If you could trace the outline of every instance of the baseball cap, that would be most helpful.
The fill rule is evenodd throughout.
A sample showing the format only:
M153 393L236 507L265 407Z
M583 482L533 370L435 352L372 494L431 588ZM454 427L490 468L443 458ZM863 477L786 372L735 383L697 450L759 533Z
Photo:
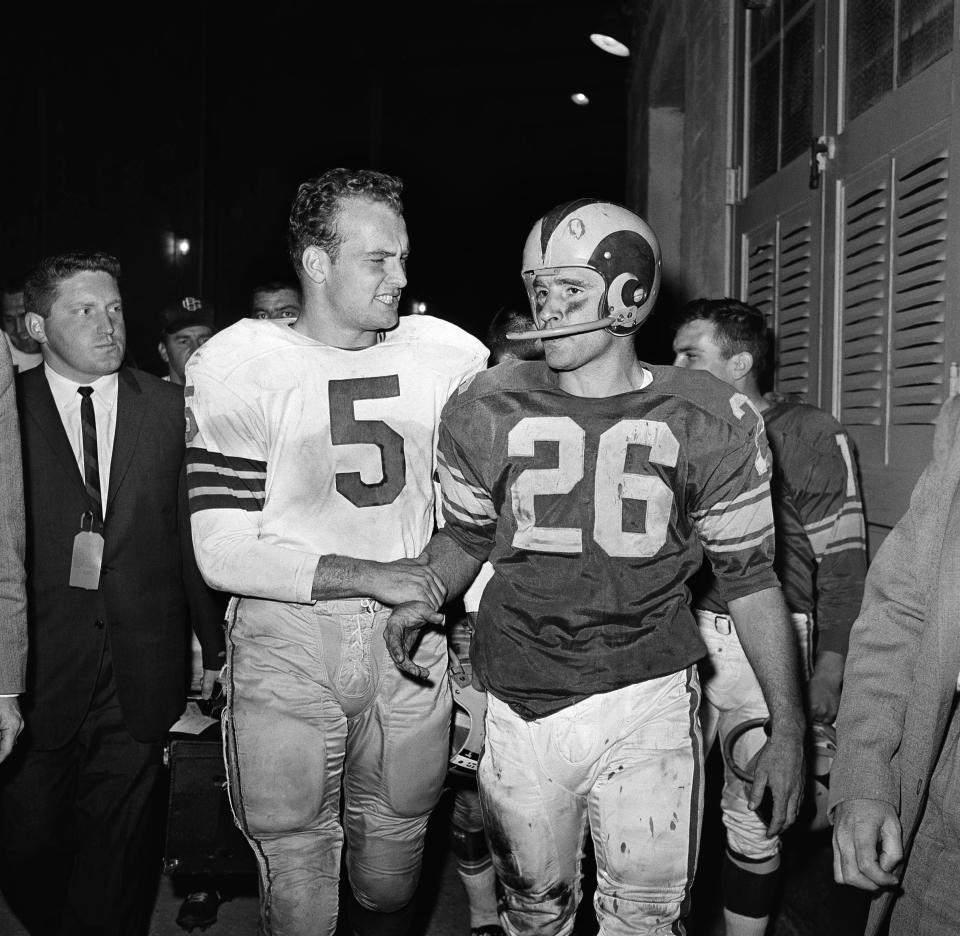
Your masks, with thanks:
M167 304L163 309L161 333L165 335L171 335L187 327L201 325L214 329L214 312L212 304L193 296L187 296Z

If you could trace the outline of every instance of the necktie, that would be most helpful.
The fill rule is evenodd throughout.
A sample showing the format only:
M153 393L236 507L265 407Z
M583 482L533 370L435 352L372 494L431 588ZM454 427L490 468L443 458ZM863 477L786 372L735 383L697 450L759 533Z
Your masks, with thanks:
M77 389L82 398L80 406L82 437L84 482L96 520L102 522L103 517L99 470L96 419L91 396L94 391L92 387L84 386Z

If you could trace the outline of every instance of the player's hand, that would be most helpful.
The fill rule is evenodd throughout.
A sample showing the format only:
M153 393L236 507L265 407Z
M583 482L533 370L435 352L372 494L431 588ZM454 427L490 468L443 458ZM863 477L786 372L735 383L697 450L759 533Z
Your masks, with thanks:
M14 744L23 727L23 719L20 711L18 698L14 696L0 698L0 763L13 751Z
M855 799L841 802L834 813L833 849L834 855L834 877L837 883L846 884L873 891L880 887L895 885L898 879L893 872L903 859L902 834L900 822L893 805L882 801L869 799Z
M748 791L748 807L755 811L759 809L768 790L772 803L772 808L766 835L771 838L786 830L796 819L803 796L805 777L805 767L802 731L791 730L774 731L748 767L753 774L754 780Z
M410 651L419 638L421 629L429 625L443 625L444 615L435 610L432 606L423 602L415 601L396 606L387 622L384 637L390 655L397 667L402 671L415 678L423 680L429 676L429 671L413 662L410 656Z
M832 724L836 718L839 706L845 658L841 654L834 652L824 652L819 655L807 687L807 699L809 714L812 721L828 724Z
M446 597L446 588L439 576L429 564L428 557L422 556L415 558L406 558L384 563L378 563L368 592L370 596L385 605L394 606L410 602L422 602L436 609L442 605Z
M220 681L221 670L210 670L204 669L203 672L201 687L201 698L206 700L213 698L216 686Z

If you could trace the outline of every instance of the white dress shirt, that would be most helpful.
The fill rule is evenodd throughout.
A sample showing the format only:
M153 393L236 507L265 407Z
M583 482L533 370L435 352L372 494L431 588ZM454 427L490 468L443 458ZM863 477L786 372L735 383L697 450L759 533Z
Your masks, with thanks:
M98 464L100 479L101 501L106 512L112 450L115 433L118 390L118 374L114 373L99 378L88 384L80 384L59 374L45 364L44 369L54 400L76 460L82 479L84 475L80 406L82 398L78 392L79 386L90 386L94 391L91 396L97 427Z

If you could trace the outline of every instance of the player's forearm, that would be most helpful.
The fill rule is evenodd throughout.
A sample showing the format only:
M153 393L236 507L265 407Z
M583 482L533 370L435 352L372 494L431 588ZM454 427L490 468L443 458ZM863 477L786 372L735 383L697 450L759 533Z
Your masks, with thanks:
M804 733L805 720L801 693L796 638L781 591L778 586L729 601L729 606L741 644L761 687L770 715L772 732Z
M257 538L255 530L219 529L199 514L194 514L192 520L193 542L197 563L204 579L211 588L237 595L306 604L311 601L311 590L318 556L265 542Z
M462 595L476 578L483 563L466 552L444 529L436 533L426 548L425 553L429 558L431 567L435 570L446 587L448 600Z
M383 573L388 564L375 561L334 554L329 554L320 557L315 570L312 587L312 600L329 600L356 597L379 597Z

